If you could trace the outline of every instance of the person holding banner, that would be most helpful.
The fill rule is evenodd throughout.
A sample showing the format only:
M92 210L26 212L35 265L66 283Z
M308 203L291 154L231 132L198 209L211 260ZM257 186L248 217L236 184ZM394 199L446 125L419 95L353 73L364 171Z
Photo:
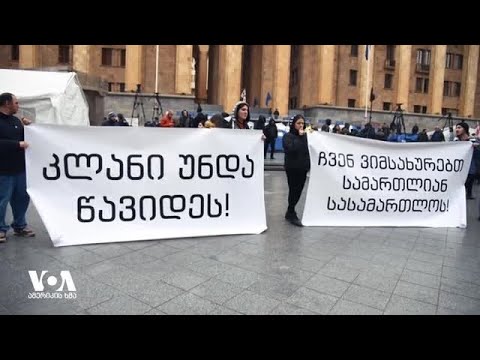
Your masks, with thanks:
M5 221L7 205L10 203L14 219L12 226L15 235L20 236L31 237L35 235L33 231L27 228L25 216L29 204L30 198L26 190L25 151L29 144L24 141L24 130L23 125L27 125L31 122L25 118L19 119L13 115L18 112L19 104L16 96L10 93L2 93L0 96L0 151L1 155L0 160L0 243L6 241L6 234L9 228Z
M249 106L247 102L243 101L240 101L236 103L234 110L234 120L232 123L232 129L249 129L248 122L250 121L250 117Z
M303 116L299 114L294 117L290 128L290 132L284 135L283 139L284 157L285 160L284 165L287 177L289 190L288 199L288 208L284 218L296 226L303 226L296 213L295 207L301 196L306 180L307 173L310 169L310 159L308 147L307 136L305 130L305 120Z
M475 173L477 172L476 165L477 160L480 156L480 151L477 146L471 145L474 146L474 149L472 157L468 174L465 184L466 192L466 197L469 201L475 199L472 193ZM469 125L465 122L461 122L456 125L455 131L458 141L470 141L469 130Z

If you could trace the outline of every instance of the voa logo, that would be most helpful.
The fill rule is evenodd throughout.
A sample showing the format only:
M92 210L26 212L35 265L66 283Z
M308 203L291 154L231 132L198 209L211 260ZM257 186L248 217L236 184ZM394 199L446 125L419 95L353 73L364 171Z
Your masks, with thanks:
M76 288L69 270L60 271L59 277L52 275L46 275L50 272L44 270L40 273L36 271L31 270L28 271L34 290L34 292L29 293L28 298L31 299L74 299L77 297L76 292Z

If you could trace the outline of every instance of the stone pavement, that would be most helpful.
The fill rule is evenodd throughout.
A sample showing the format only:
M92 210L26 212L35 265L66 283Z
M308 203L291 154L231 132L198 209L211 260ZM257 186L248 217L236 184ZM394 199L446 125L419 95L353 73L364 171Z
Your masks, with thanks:
M27 239L9 237L7 244L0 244L0 314L288 314L480 314L480 223L477 219L479 187L475 186L477 200L468 202L468 229L444 228L363 228L295 227L283 220L287 193L285 174L279 171L266 171L265 176L265 194L268 230L259 235L226 236L117 243L54 248L34 207L30 207L28 218L38 237ZM45 270L57 274L63 270L69 270L77 290L77 299L28 299L28 294L34 290L27 270ZM297 209L303 209L303 197Z

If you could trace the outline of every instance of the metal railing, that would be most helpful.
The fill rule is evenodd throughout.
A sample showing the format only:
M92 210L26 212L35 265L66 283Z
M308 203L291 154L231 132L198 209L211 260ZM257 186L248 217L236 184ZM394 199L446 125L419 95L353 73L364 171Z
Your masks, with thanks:
M416 71L419 72L424 73L428 73L430 69L430 64L425 64L417 63L416 66Z
M385 69L394 69L396 64L395 60L391 59L386 59L385 62Z

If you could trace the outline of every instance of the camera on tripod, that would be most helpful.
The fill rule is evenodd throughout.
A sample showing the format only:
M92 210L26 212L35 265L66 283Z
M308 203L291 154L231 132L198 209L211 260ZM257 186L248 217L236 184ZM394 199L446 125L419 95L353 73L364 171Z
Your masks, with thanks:
M403 114L402 103L397 103L397 108L395 111L393 119L390 126L391 130L396 132L396 134L401 134L402 132L402 127L403 129L403 134L406 134L405 124Z
M136 84L137 88L135 94L134 101L131 118L133 119L136 118L138 119L138 123L140 124L145 121L146 118L143 103L142 97L138 95L141 95L141 84ZM141 119L144 121L140 121L140 114L138 113L138 109L137 109L139 105L141 106L143 118Z

